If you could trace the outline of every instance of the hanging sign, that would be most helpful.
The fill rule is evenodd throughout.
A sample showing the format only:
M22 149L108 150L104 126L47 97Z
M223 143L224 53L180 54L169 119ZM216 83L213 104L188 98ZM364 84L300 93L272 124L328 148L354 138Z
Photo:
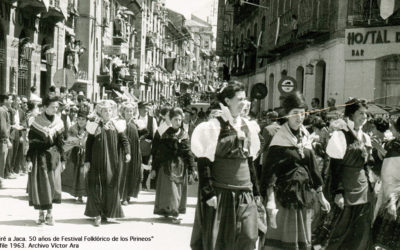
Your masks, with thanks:
M294 78L287 76L283 77L282 78L278 84L278 90L279 90L281 94L285 95L286 94L290 94L296 91L297 89L297 82Z

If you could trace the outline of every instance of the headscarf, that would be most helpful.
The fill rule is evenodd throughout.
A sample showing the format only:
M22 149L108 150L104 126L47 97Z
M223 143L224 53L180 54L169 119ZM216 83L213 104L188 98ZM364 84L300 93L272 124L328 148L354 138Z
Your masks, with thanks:
M116 118L118 115L118 111L117 104L112 100L102 100L98 102L96 106L96 112L99 117L101 117L101 113L103 109L108 108L112 108L112 115L111 119L114 118Z
M120 113L121 117L125 118L124 114L127 109L132 109L137 111L138 109L138 104L136 102L132 102L126 101L128 102L123 102L120 107Z

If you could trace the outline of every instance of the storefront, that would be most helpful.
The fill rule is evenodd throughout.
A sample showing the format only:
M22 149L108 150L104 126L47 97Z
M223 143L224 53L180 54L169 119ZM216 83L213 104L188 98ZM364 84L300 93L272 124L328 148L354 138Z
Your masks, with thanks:
M394 105L400 105L400 26L388 26L384 27L366 28L347 29L346 32L344 56L346 63L346 67L345 92L352 96L358 96L366 98L377 103L393 106Z
M309 45L308 47L284 57L278 58L273 61L268 63L265 72L265 81L268 88L268 94L264 102L263 110L273 109L280 106L279 98L281 94L278 88L279 81L284 77L292 77L297 81L296 91L302 92L306 100L306 103L310 106L312 99L317 98L320 100L321 106L326 106L328 98L334 98L339 104L346 100L345 94L345 76L344 78L345 66L343 53L344 47L344 38L336 38L320 44Z

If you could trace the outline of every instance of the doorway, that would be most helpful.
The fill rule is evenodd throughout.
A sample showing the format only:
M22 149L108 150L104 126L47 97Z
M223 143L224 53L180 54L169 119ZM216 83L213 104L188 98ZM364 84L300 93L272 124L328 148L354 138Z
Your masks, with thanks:
M325 103L325 97L326 77L326 64L324 61L320 61L316 64L316 68L315 73L316 71L315 78L315 90L313 99L314 98L318 98L320 101L321 108L324 107Z
M270 109L273 109L274 93L274 74L270 74L269 78L268 87L268 107L266 108Z
M304 68L301 66L299 66L296 71L297 90L301 93L303 93L304 77Z
M41 71L40 78L40 92L41 98L44 98L47 94L48 89L47 84L47 71Z

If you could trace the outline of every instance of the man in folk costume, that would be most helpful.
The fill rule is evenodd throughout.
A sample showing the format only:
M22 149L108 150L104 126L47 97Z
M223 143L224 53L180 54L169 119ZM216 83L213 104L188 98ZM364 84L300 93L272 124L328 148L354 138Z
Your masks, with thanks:
M135 120L138 127L138 131L140 140L140 147L142 155L143 178L142 183L142 188L147 191L147 187L146 183L150 174L151 170L151 153L152 141L156 132L158 128L157 122L155 118L149 114L150 108L150 104L145 102L140 102L138 105L139 113L139 117ZM150 185L150 189L155 189L155 179L152 179Z

